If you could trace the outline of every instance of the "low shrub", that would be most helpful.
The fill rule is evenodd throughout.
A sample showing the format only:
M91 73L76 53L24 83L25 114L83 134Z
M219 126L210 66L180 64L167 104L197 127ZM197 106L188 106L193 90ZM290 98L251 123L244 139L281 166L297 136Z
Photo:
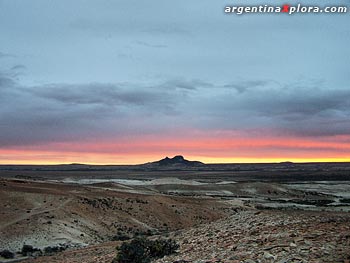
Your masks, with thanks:
M112 237L112 241L123 241L130 240L130 237L127 235L119 232L114 236Z
M44 254L47 255L51 255L55 253L61 252L65 250L66 250L67 247L65 246L58 245L60 246L49 246L44 248Z
M168 239L167 240L161 239L157 239L159 240L152 241L149 243L150 257L153 258L161 258L167 255L174 254L179 247L179 246L174 240Z
M14 253L8 250L4 250L0 251L0 256L6 259L13 259L15 255Z
M129 242L124 242L118 249L118 253L116 257L112 263L150 263L152 259L162 258L163 257L170 254L175 253L179 246L176 242L170 239L166 240L162 239L154 240L154 241L145 239L147 238L141 237L143 238L136 238Z
M147 240L143 238L135 238L137 239L133 239L130 243L124 242L120 247L118 250L118 253L116 257L113 261L112 263L149 263L151 260L149 256L149 250L147 244Z
M22 255L25 256L35 256L43 254L41 250L30 245L23 245L21 252Z

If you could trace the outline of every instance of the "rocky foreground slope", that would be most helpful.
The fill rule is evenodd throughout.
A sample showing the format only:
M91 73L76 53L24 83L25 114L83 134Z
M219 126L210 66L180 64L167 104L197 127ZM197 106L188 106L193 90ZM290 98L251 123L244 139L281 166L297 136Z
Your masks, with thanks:
M211 263L215 262L228 263L302 263L306 262L313 263L350 263L350 213L340 213L334 214L319 212L291 211L277 211L237 210L237 212L227 218L210 223L201 225L190 229L173 232L171 236L181 245L177 254L160 259L153 263ZM68 251L49 257L42 257L25 261L29 263L42 263L46 262L57 263L110 263L116 254L115 246L119 243L112 242L73 251Z
M180 244L180 250L178 254L158 260L157 263L179 263L192 262L197 263L212 262L239 263L237 262L254 263L259 262L263 263L276 262L280 263L305 262L314 263L318 262L341 263L350 263L350 216L347 212L334 214L318 212L292 211L288 212L280 211L259 211L247 210L240 211L228 218L177 233L174 237Z

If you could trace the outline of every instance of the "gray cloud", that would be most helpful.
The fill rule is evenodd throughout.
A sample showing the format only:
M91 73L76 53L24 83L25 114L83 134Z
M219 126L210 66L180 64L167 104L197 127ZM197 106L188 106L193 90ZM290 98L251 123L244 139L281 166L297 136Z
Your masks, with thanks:
M98 35L103 35L107 34L111 36L114 34L130 35L147 35L151 36L176 35L181 35L186 36L190 34L189 31L184 28L183 24L177 23L172 23L168 21L165 17L159 18L149 19L146 24L142 19L132 20L127 18L125 14L120 14L120 16L113 16L101 18L102 17L97 17L81 18L70 22L70 27L74 29L85 31L92 32ZM139 44L146 46L151 46L148 42L138 40Z
M66 84L54 84L28 88L30 93L38 97L56 101L56 102L73 105L98 105L118 108L123 106L130 107L138 107L151 109L154 108L158 111L166 111L171 110L178 100L184 99L185 94L169 89L163 88L164 85L142 86L132 83L109 84L93 83L88 84L80 84L76 85ZM173 86L176 87L177 83ZM169 83L166 84L168 87Z
M165 48L169 47L167 45L159 44L152 44L147 42L141 41L137 41L135 42L138 46L139 45L152 48Z
M70 84L56 84L37 86L22 86L8 75L3 74L0 78L0 123L1 129L0 146L35 144L39 143L91 139L129 135L135 133L146 133L169 128L167 125L163 125L164 119L176 118L179 113L179 104L187 98L186 91L176 89L172 90L164 88L161 84L141 86L133 83L105 84L95 83L74 85Z
M12 67L11 68L12 71L22 71L26 69L26 66L19 64L17 65L16 65Z
M176 89L193 90L205 88L210 88L214 87L214 85L210 83L196 79L190 80L179 78L174 79L168 80L161 84L161 87L164 89Z
M326 87L310 87L307 82L300 86L286 85L281 85L274 82L256 81L247 82L243 85L240 83L236 84L224 85L224 87L233 89L218 92L213 97L212 101L202 106L202 110L206 112L208 127L223 126L227 129L234 128L240 129L241 128L253 129L258 128L267 128L282 133L292 134L302 136L323 136L343 134L350 134L350 124L348 121L350 117L350 91L345 89L330 89ZM200 101L205 101L202 97ZM247 83L251 83L250 87Z
M15 55L7 53L1 52L0 53L0 59L3 58L14 58L15 56Z
M330 136L350 133L350 91L345 89L328 89L325 83L317 87L314 82L301 81L295 84L284 85L273 81L260 80L232 81L228 84L216 84L197 79L191 80L179 78L153 83L135 83L127 82L119 83L51 84L31 86L20 85L12 74L0 72L0 146L28 145L50 142L89 140L95 140L127 136L131 134L168 134L194 129L213 131L225 131L242 130L256 135L258 130L267 130L276 135L321 136Z
M225 84L223 87L227 88L231 88L236 89L239 93L245 92L249 89L260 87L262 87L270 83L270 81L258 80L250 80L252 81L247 81L237 82L229 84Z
M13 76L11 75L0 72L0 89L6 89L11 87L14 86L15 82L13 79Z

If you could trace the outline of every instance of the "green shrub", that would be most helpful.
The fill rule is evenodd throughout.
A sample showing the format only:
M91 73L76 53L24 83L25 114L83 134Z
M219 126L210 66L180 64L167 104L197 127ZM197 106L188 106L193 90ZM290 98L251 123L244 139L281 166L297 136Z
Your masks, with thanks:
M130 237L127 235L120 232L119 232L114 236L112 237L112 241L123 241L130 240Z
M174 254L179 247L174 240L169 239L167 240L161 239L157 239L159 240L151 241L149 245L150 253L150 257L153 258L161 258L167 255Z
M6 259L13 259L15 255L14 253L8 250L4 250L0 251L0 256Z
M143 238L136 238L129 243L125 242L120 246L118 253L116 257L113 261L113 263L149 263L151 260L149 256L149 250L147 244L147 240Z
M166 255L169 255L176 252L179 247L176 242L170 239L166 240L160 239L152 241L144 238L136 238L129 242L125 242L119 247L117 256L112 263L150 263L152 259L162 258Z
M42 253L42 251L41 250L30 245L25 245L27 244L23 245L21 252L22 255L25 256L41 255Z
M44 248L43 251L45 255L51 255L55 253L61 252L65 250L66 250L67 246L63 246L60 245L56 246L49 246Z

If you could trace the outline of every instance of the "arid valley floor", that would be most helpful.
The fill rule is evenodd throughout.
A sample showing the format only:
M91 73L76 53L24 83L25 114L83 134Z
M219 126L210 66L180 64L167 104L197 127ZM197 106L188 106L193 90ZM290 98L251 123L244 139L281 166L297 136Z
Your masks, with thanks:
M151 239L159 236L174 238L180 246L176 254L157 260L164 263L207 262L280 262L336 262L349 263L350 257L350 163L318 163L296 164L287 162L275 164L238 164L206 165L199 163L186 162L181 158L135 166L97 166L76 164L51 166L0 166L0 249L15 252L15 259L0 258L0 262L50 262L92 262L111 263L116 254L116 246L120 245L125 237L131 238L143 234ZM24 256L19 252L25 243L46 252L36 257ZM48 251L47 247L62 247L65 251L57 252Z

